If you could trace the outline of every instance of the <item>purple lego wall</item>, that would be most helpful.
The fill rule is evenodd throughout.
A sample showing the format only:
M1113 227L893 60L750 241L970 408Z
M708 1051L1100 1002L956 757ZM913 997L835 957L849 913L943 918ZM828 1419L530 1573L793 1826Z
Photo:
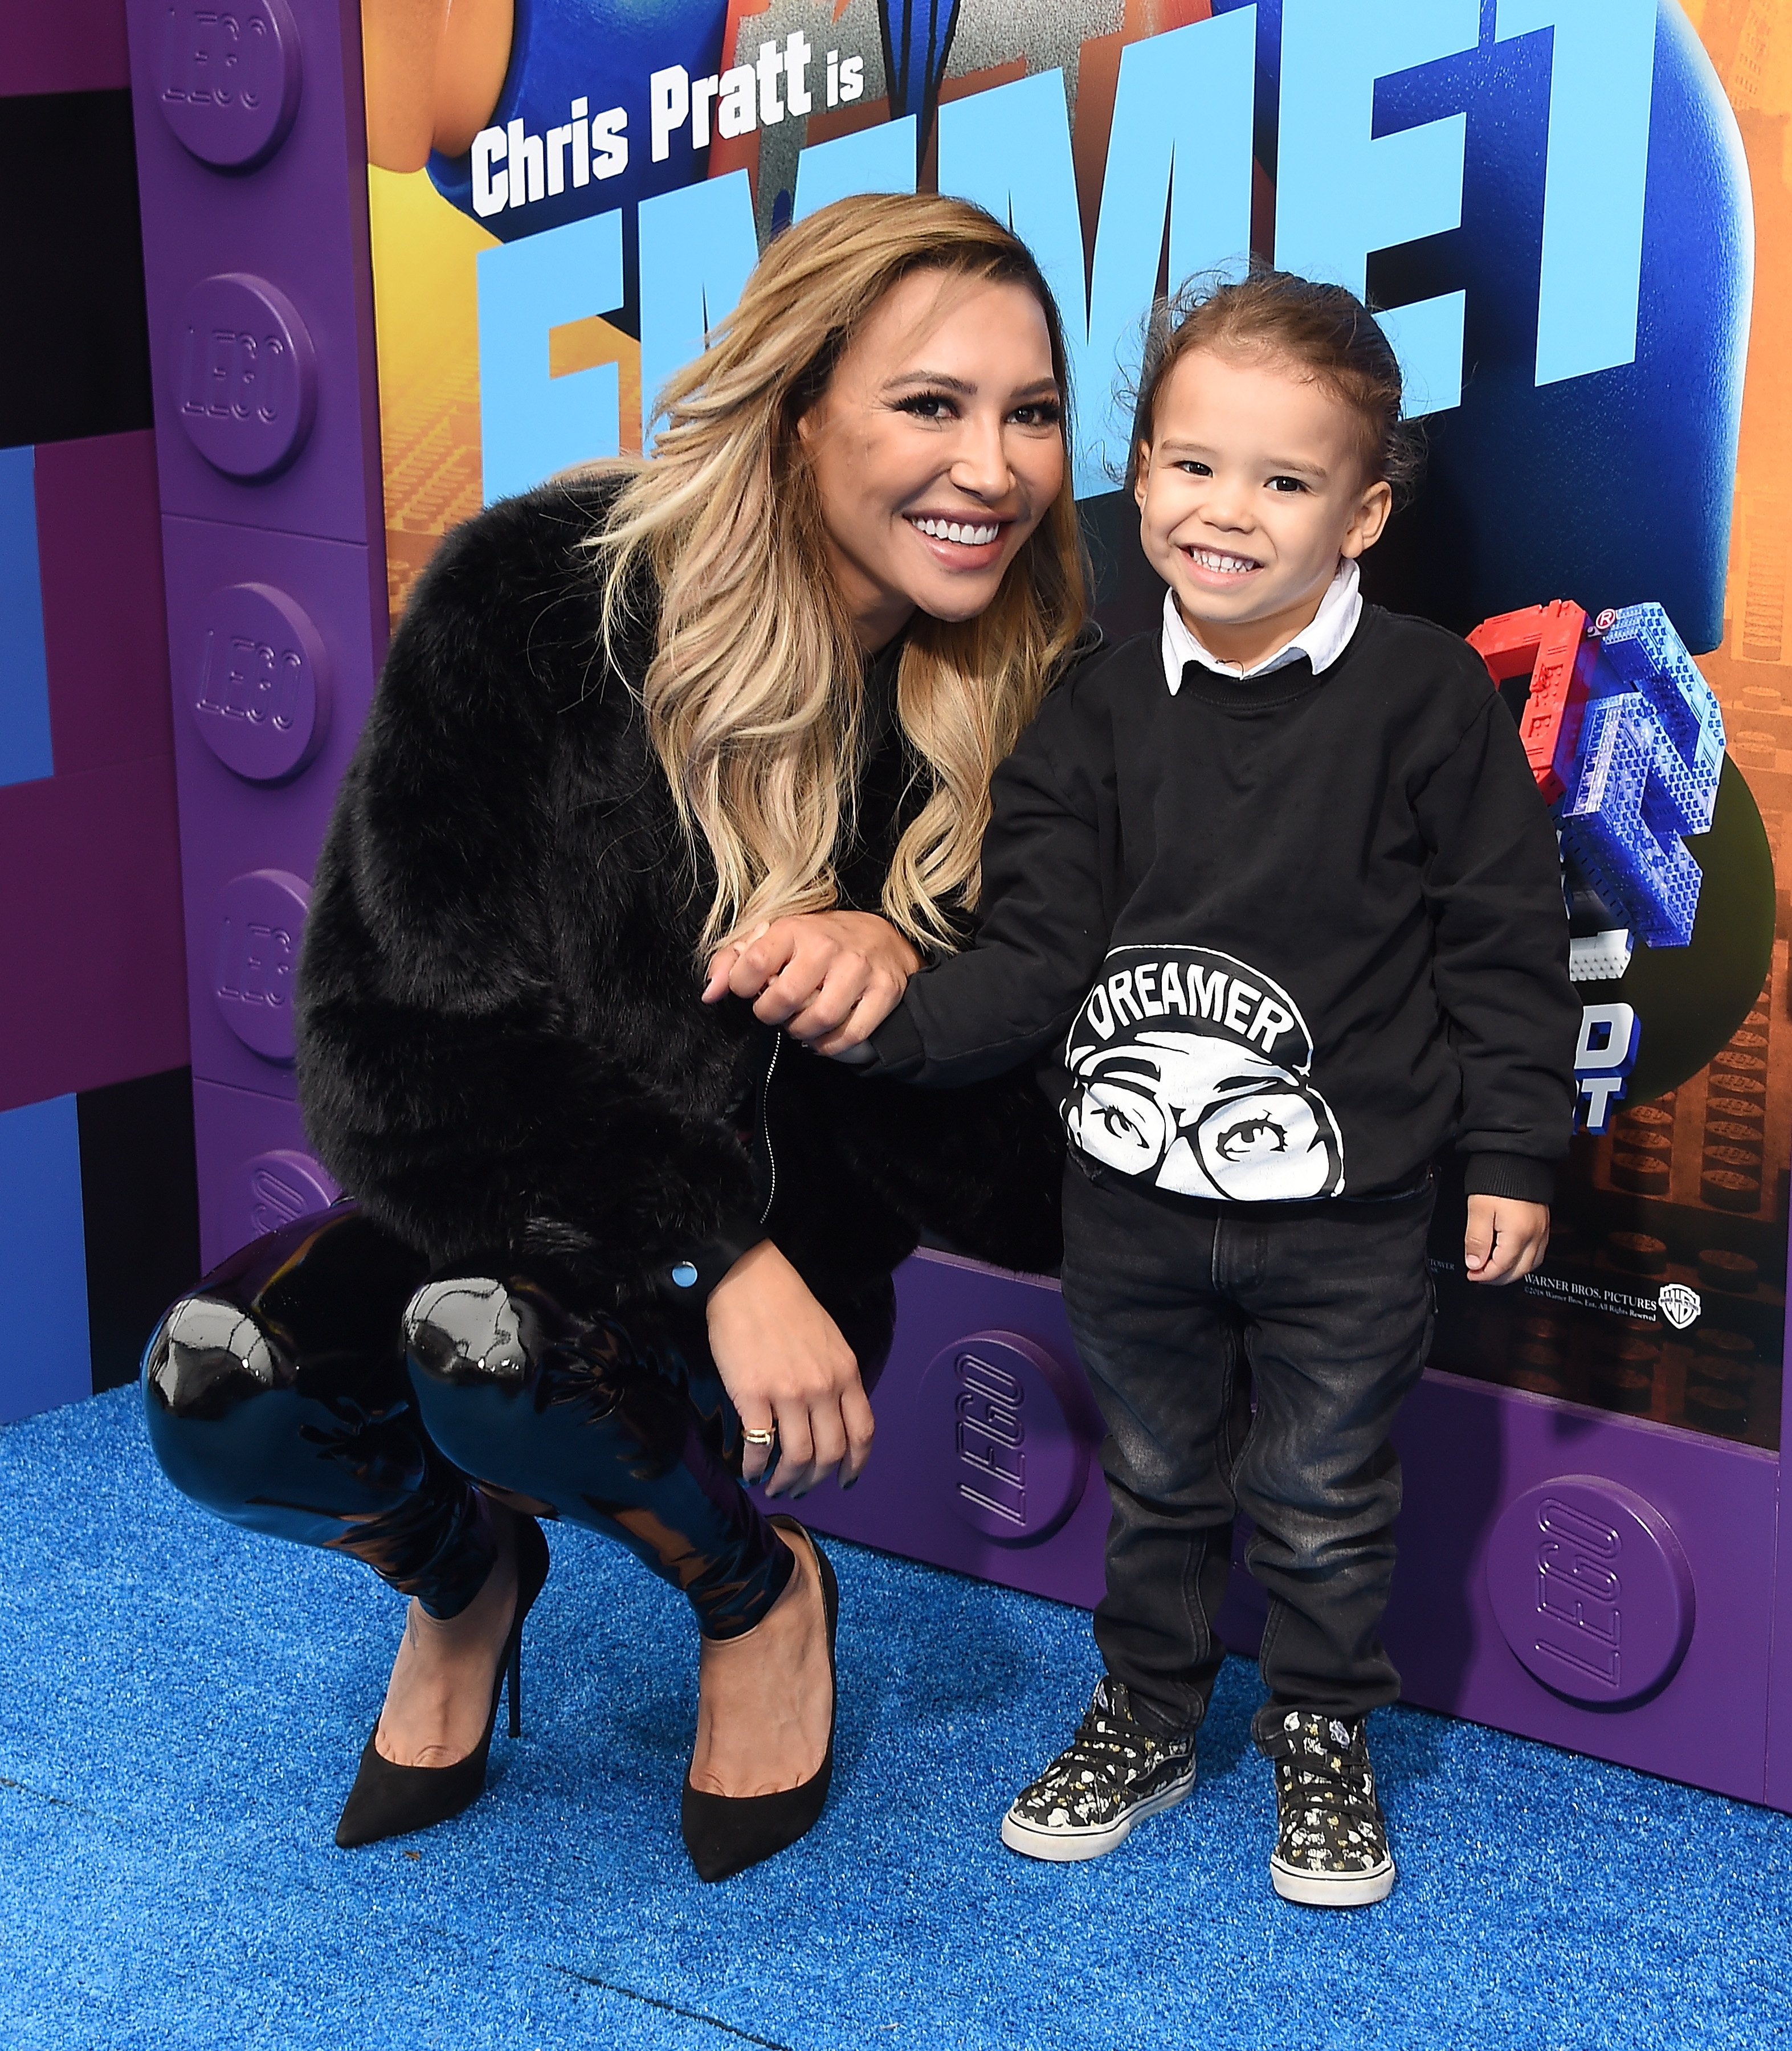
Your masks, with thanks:
M240 24L248 91L214 91L224 32L213 8L131 0L129 12L158 444L200 1190L202 1250L207 1265L270 1225L310 1208L335 1186L307 1153L293 1098L290 992L313 865L334 794L370 698L385 628L357 9L345 0L248 1Z
M0 789L0 873L29 882L0 895L0 953L16 969L0 986L0 1109L186 1064L186 1022L174 777L152 436L143 432L39 446L34 452L37 547L53 774Z
M0 1363L0 1422L130 1379L161 1303L192 1274L198 1256L172 725L169 705L158 499L122 0L70 0L58 7L12 8L0 22L0 182L35 194L9 249L7 319L0 334L0 949L8 971L0 990L0 1289L23 1321Z
M18 0L0 13L0 95L41 95L122 88L129 84L123 0Z
M385 609L356 10L350 0L243 0L257 65L252 95L213 92L220 14L190 0L127 0L147 270L194 1072L206 1261L330 1197L334 1186L307 1152L292 1099L289 992L315 849L384 645ZM1429 1376L1399 1432L1409 1480L1400 1576L1387 1633L1414 1701L1746 1798L1792 1805L1792 1571L1775 1576L1780 1463L1776 1453L1448 1374ZM1094 1418L1052 1283L923 1254L902 1272L898 1344L878 1394L878 1455L851 1497L825 1488L805 1505L819 1529L1084 1606L1098 1597L1106 1512ZM1221 1623L1231 1645L1250 1649L1262 1608L1242 1573Z
M1075 1354L1056 1283L1039 1277L1007 1274L947 1255L921 1252L899 1269L897 1342L874 1394L878 1429L874 1456L849 1494L829 1484L806 1498L804 1515L820 1529L1011 1587L1092 1608L1099 1597L1108 1504L1099 1467L1092 1457L1101 1427Z
M1792 1764L1783 1711L1769 1756L1770 1653L1778 1705L1792 1676L1785 1630L1774 1631L1779 1462L1771 1453L1434 1373L1408 1404L1397 1435L1407 1477L1399 1571L1385 1633L1411 1701L1753 1801L1792 1809ZM805 1500L804 1515L820 1530L1089 1608L1099 1599L1107 1506L1098 1457L1100 1433L1054 1283L924 1252L899 1272L898 1341L878 1390L876 1457L849 1495L828 1486ZM1264 1617L1262 1596L1236 1563L1232 1594L1219 1623L1231 1649L1253 1656Z

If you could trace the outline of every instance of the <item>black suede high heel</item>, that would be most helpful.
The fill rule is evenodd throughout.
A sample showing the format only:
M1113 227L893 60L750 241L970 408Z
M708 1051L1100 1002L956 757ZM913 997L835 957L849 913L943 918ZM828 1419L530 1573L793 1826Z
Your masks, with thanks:
M472 1753L444 1768L411 1767L393 1764L378 1753L371 1733L364 1748L356 1778L342 1811L335 1836L337 1846L346 1849L422 1830L452 1818L471 1805L484 1790L487 1764L499 1703L507 1678L510 1690L509 1735L521 1737L520 1643L523 1624L548 1576L550 1553L538 1524L533 1517L520 1517L516 1526L516 1605L493 1686L491 1707L483 1736Z
M805 1529L791 1518L773 1517L773 1526L800 1533L814 1554L823 1593L828 1648L831 1696L829 1734L824 1759L816 1773L797 1787L763 1795L731 1798L697 1791L687 1772L683 1791L681 1825L684 1842L698 1875L704 1881L720 1881L776 1854L805 1835L820 1816L831 1786L837 1709L837 1680L835 1652L839 1608L838 1582L827 1557Z

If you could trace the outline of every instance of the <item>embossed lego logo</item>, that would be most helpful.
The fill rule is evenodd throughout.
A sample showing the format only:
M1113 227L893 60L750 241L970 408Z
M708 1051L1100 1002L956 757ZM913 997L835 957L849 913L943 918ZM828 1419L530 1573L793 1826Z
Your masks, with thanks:
M956 1405L957 1458L969 1474L959 1479L957 1493L968 1501L1022 1528L1027 1522L1024 1442L1026 1433L1020 1414L1026 1394L1019 1377L993 1362L968 1351L960 1354L955 1365L959 1389Z
M296 648L280 649L241 634L221 638L211 632L206 633L202 677L195 710L200 716L258 726L265 722L283 735L293 729L307 682L304 658Z
M295 1182L264 1164L250 1175L248 1183L250 1223L256 1234L265 1234L293 1222L317 1207L315 1193L300 1188Z
M233 920L227 918L222 923L214 994L220 1002L274 1009L284 1008L288 1004L291 979L298 951L298 936L294 932L253 920Z
M239 111L252 115L268 97L278 98L282 84L282 53L272 23L256 10L191 6L170 10L162 52L162 100L178 107L199 107L222 112Z
M1701 1315L1702 1300L1698 1293L1684 1283L1671 1282L1661 1287L1657 1300L1661 1315L1675 1330L1684 1330Z
M1537 1513L1536 1652L1614 1690L1620 1688L1621 1581L1616 1569L1622 1548L1619 1530L1553 1497L1544 1499Z
M183 415L235 424L257 421L270 426L282 420L292 402L291 357L284 338L276 333L258 334L234 328L213 327L202 333L189 330L182 404Z

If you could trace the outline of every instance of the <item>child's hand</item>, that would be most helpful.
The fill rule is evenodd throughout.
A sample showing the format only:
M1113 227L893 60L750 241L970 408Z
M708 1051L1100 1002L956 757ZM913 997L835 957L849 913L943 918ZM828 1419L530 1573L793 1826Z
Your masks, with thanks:
M895 1007L921 959L909 941L880 916L849 912L829 912L784 917L719 950L710 963L702 1001L714 1004L729 994L752 1001L756 1018L779 1026L824 1054L835 1055L863 1044Z
M1465 1268L1469 1281L1496 1284L1508 1283L1533 1271L1542 1260L1549 1239L1550 1212L1547 1205L1500 1197L1472 1194L1468 1201L1465 1249Z

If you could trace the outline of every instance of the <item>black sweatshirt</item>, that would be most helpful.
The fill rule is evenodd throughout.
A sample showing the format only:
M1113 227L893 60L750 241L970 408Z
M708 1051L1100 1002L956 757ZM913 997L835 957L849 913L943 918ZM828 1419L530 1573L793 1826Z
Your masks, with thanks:
M1243 682L1188 663L1172 697L1155 631L1094 656L1054 692L996 777L983 858L984 912L974 947L918 977L871 1042L873 1070L928 1084L968 1084L1052 1049L1048 1075L1073 1143L1086 1157L1171 1196L1257 1202L1391 1194L1413 1187L1450 1142L1465 1155L1468 1190L1547 1203L1570 1135L1579 1004L1567 972L1568 935L1553 827L1507 709L1472 650L1437 626L1367 605L1343 654L1317 678L1306 659Z

